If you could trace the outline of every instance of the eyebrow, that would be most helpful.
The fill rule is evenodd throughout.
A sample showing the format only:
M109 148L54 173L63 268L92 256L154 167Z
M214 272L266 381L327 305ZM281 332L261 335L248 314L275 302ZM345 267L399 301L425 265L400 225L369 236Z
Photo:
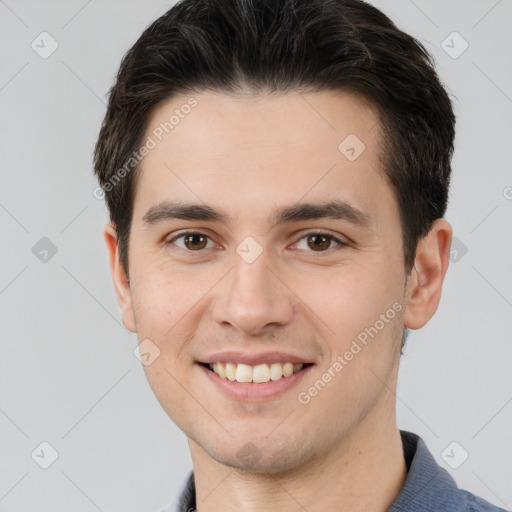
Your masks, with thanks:
M369 228L373 223L372 219L369 214L345 201L335 200L325 203L297 203L290 206L278 208L271 213L268 219L270 225L274 226L294 222L326 218L336 220L343 220L353 224L358 227ZM173 219L206 221L223 223L229 226L229 215L224 209L217 209L204 204L182 203L166 201L149 208L142 218L143 223L149 227Z

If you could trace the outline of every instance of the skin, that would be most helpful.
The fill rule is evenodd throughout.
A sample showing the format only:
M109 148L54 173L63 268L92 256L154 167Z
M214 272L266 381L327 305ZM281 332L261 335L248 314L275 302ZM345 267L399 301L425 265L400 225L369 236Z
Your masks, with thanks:
M452 229L445 219L437 219L428 235L419 241L414 268L407 276L403 264L399 210L391 188L385 180L379 164L380 121L375 110L357 96L345 92L297 93L268 97L233 97L211 91L194 95L199 104L144 159L136 190L129 250L129 282L121 269L115 229L109 223L103 231L109 254L110 267L125 327L138 334L139 341L149 338L160 350L160 355L144 369L152 389L168 416L187 434L194 468L198 511L344 510L373 512L387 510L401 490L407 475L395 411L395 393L403 328L417 329L425 325L437 309L448 264ZM234 400L215 387L195 362L207 353L233 349L252 351L280 350L303 356L316 364L298 385L275 398L257 402ZM324 202L340 198L369 214L370 227L356 226L346 220L317 219L272 226L267 217L273 209L301 202ZM367 326L371 326L396 302L403 308L307 405L299 402L296 394L311 387ZM149 208L165 200L205 203L228 212L229 223L172 219L148 227L141 219ZM148 126L148 134L189 99L178 95L155 111ZM354 162L349 161L337 147L350 134L355 134L367 147ZM191 250L183 238L170 242L182 229L194 229L210 237L207 248ZM253 263L246 263L235 250L248 235L254 238L264 251ZM342 247L333 242L321 251L307 238L318 229L350 244ZM249 460L236 455L249 442L259 456Z

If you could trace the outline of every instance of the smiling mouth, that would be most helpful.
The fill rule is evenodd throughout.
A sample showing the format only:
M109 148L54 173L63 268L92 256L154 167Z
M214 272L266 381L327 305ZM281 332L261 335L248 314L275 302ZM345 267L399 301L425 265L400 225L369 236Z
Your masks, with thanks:
M223 362L215 363L200 363L202 366L216 374L222 379L242 383L264 383L281 380L299 372L314 364L315 363L298 363L294 364L290 362L282 363L265 363L252 366L243 363Z

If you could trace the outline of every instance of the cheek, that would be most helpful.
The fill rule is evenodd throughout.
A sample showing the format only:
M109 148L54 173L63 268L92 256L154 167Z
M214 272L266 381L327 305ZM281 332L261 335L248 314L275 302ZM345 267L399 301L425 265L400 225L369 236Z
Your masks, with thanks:
M134 307L138 320L139 333L142 329L147 337L155 336L157 339L164 340L171 335L176 325L195 308L208 289L205 279L200 279L198 274L194 275L189 275L185 278L179 274L163 267L155 266L136 277L132 288L132 294Z
M175 307L175 302L172 298L166 291L166 287L161 282L146 280L142 285L132 289L132 294L135 312L138 319L138 328L139 336L161 338L173 323L173 319L178 313Z
M393 346L400 331L400 310L404 308L401 303L400 284L395 268L385 265L385 258L379 256L370 264L366 265L353 263L344 267L328 269L321 279L311 275L300 280L300 287L295 290L304 303L303 314L309 317L325 338L331 352L325 364L330 364L333 360L349 351L354 352L347 357L359 361L349 366L356 367L369 364L375 366L370 362L377 359L383 363L393 357Z
M306 278L300 278L300 288L296 288L297 294L309 308L333 330L340 337L352 327L364 324L371 320L375 321L374 317L380 313L382 308L386 303L386 299L389 294L389 287L387 282L383 279L384 273L379 271L375 265L359 265L355 263L347 265L325 269L323 275L315 276L311 274Z

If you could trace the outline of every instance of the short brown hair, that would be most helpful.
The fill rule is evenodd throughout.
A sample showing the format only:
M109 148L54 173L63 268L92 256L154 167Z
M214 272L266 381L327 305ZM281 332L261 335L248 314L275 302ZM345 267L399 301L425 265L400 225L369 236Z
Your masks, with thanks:
M285 93L291 91L351 90L363 96L377 108L382 122L382 161L384 173L394 192L400 210L404 264L407 274L413 266L418 240L427 234L434 220L443 216L447 206L455 125L451 102L434 69L433 60L420 42L397 28L385 14L363 0L182 0L149 26L123 58L114 84L109 93L108 107L94 151L94 170L104 192L111 219L118 233L120 256L125 275L129 276L128 256L129 234L132 220L134 192L140 165L133 160L131 172L124 172L122 179L114 180L143 142L149 118L160 104L178 94L215 90L234 93L242 91Z

